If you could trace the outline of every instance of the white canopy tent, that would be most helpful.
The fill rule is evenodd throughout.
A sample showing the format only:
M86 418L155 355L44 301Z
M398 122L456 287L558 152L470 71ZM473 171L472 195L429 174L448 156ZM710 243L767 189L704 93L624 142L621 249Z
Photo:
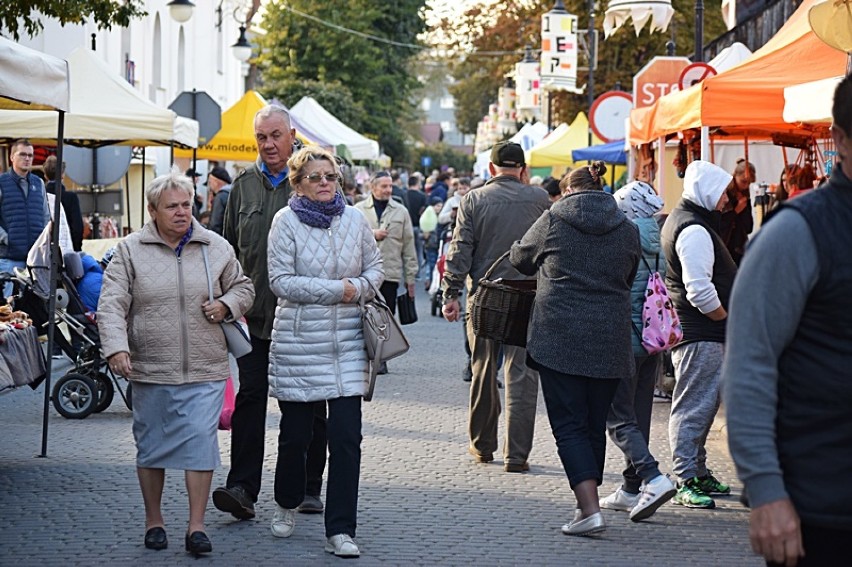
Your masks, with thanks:
M839 76L791 86L784 89L784 96L785 102L783 112L783 119L788 123L829 124L832 122L832 108L834 93L843 77Z
M57 144L57 158L61 163L66 112L70 110L70 94L67 62L30 49L0 37L0 108L21 109L25 112L32 113L56 111L55 127ZM51 261L48 313L52 315L56 308L56 289L58 272L59 240L59 216L62 212L61 206L55 206L51 237ZM41 457L47 457L48 420L51 389L52 357L47 357L45 363L45 385L42 434ZM53 352L55 318L50 316L48 320L48 353ZM61 199L60 168L57 168L56 182L59 187L56 197L57 204ZM20 77L28 78L22 83Z
M314 98L305 96L290 108L289 112L298 122L310 125L311 132L315 133L319 139L328 141L336 145L344 145L350 153L350 157L355 160L377 160L380 156L379 146L378 142L365 137L343 123L324 108Z
M58 110L67 112L69 108L69 94L68 63L64 60L49 56L28 48L0 36L0 92L0 109L47 110ZM20 79L26 77L25 82Z
M173 111L158 106L146 100L121 77L113 72L88 49L79 48L70 54L68 61L70 84L70 103L73 110L66 115L65 140L76 145L96 146L117 144L130 145L168 145L172 142L185 147L197 147L198 125L196 121L177 116ZM28 138L38 144L54 144L56 139L57 117L56 112L40 111L0 110L0 138L7 139ZM4 87L19 85L29 92L39 92L41 88L39 84L34 85L28 80L21 83L20 76L31 77L31 69L16 71L20 74L6 80L5 75L9 71L4 64L0 76Z

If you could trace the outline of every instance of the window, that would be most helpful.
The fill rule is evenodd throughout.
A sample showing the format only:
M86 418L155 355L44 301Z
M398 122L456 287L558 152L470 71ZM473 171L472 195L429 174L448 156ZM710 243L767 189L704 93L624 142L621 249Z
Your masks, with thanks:
M427 98L422 100L421 107L424 111L429 111L431 108L431 100Z
M441 128L444 133L447 133L455 131L455 125L453 122L449 121L441 121L440 124Z
M454 98L448 95L441 98L440 101L440 107L443 109L451 109L455 108Z

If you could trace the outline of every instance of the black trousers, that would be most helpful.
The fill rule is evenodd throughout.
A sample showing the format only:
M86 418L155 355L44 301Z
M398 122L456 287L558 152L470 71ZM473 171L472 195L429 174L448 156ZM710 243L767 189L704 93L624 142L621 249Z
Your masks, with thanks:
M390 309L392 314L396 315L396 299L398 291L399 282L393 281L384 281L380 288L380 292Z
M242 486L256 502L260 491L266 431L266 412L268 401L268 361L271 341L251 335L252 352L238 360L240 386L236 397L235 408L232 418L231 468L227 478L227 487ZM322 479L326 461L326 437L325 402L317 402L313 407L313 422L308 461L309 495L320 496Z
M325 521L326 537L345 533L355 538L357 522L357 511L361 450L361 396L328 399L328 415L327 426L329 454L329 467L325 509ZM279 401L281 417L274 489L276 503L283 508L294 509L301 503L306 493L307 481L306 468L311 440L316 402L297 402Z

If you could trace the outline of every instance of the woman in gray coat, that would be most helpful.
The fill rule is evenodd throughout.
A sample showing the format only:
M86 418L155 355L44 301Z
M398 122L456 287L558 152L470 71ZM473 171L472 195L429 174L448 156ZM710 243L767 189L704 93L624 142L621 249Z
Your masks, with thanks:
M313 431L314 401L328 401L327 437L330 456L325 517L326 551L342 557L353 557L361 554L355 542L361 441L361 399L368 389L368 364L363 336L359 298L373 299L383 280L381 255L368 222L360 212L348 206L336 186L341 174L333 155L319 147L307 147L292 156L288 162L290 183L294 192L287 206L274 216L268 239L269 286L278 299L271 338L269 377L271 395L279 400L281 417L274 492L277 505L270 528L275 537L289 537L295 529L295 511L304 499L306 484L306 455Z
M574 520L561 528L566 535L589 535L606 529L599 506L597 488L602 482L606 441L606 417L618 384L624 375L634 373L634 363L631 347L631 313L630 294L641 252L638 229L617 207L613 198L602 191L601 180L607 168L601 161L575 170L559 184L568 192L537 220L521 240L512 247L509 259L520 272L530 275L538 273L537 291L527 348L528 364L538 370L549 418L561 461L577 500Z

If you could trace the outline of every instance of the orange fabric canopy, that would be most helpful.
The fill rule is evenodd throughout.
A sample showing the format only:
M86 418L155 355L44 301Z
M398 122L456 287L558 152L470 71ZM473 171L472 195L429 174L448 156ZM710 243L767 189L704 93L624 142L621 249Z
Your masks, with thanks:
M752 136L765 136L773 132L806 133L814 131L812 126L785 123L782 116L784 105L784 88L796 84L842 75L846 65L846 54L823 43L811 30L808 20L808 9L822 0L804 0L797 10L779 31L767 43L739 65L684 90L661 97L650 107L632 110L630 116L630 142L635 145L648 142L679 131L706 126L720 128L724 134L748 134Z

